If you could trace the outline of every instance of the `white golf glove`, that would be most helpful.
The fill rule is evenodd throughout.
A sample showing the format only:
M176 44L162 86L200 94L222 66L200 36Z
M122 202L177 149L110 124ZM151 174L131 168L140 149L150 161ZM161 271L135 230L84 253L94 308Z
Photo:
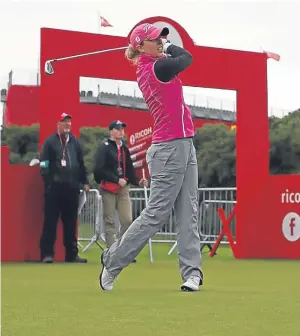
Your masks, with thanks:
M172 43L168 40L163 38L163 40L162 38L164 52L167 53L167 49Z

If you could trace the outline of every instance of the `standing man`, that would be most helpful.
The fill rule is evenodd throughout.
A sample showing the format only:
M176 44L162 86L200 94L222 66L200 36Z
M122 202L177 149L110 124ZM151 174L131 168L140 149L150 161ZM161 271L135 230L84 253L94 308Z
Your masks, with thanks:
M63 231L65 251L65 261L70 262L85 263L88 261L79 257L78 253L76 231L76 227L78 212L80 189L82 187L84 191L89 191L89 186L87 172L84 164L82 150L78 140L71 132L71 121L72 117L69 114L63 113L58 117L57 131L46 139L43 145L40 157L41 174L43 178L45 187L44 212L44 226L40 242L41 256L42 263L52 263L54 256L54 246L56 239L57 222L60 216L63 224Z
M120 237L124 234L132 222L132 213L131 202L129 192L129 184L137 186L148 186L147 179L142 179L138 182L128 148L122 141L124 136L124 129L127 125L120 121L113 121L109 126L109 130L110 136L105 143L100 144L95 157L94 172L94 180L100 185L100 189L103 200L105 231L105 239L108 247L112 245L116 240L115 217L115 210L117 209L121 226Z

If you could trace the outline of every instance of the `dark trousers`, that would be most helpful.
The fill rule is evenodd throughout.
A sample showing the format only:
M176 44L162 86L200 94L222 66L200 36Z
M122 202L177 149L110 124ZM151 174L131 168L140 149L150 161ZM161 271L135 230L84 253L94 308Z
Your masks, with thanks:
M54 257L54 246L56 239L57 222L60 216L63 224L63 238L65 249L65 257L66 261L70 261L76 257L78 253L76 233L76 224L78 215L79 197L80 192L78 188L71 187L70 185L62 183L54 183L49 187L45 187L44 214L44 226L40 241L41 259L47 256Z

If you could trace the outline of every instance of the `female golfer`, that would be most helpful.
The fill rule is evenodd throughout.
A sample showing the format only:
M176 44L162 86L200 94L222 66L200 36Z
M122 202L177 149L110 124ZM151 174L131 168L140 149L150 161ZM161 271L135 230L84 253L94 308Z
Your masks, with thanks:
M203 283L203 274L201 268L201 261L200 240L198 230L198 174L196 154L193 143L194 129L191 112L184 101L181 81L177 75L191 65L193 60L191 55L183 49L161 38L169 34L169 28L159 29L150 24L143 24L136 27L130 35L130 44L126 52L126 57L136 65L137 82L153 118L154 123L151 147L148 149L146 158L151 178L151 189L148 204L141 214L132 224L123 236L108 249L104 250L101 260L103 266L99 279L102 290L112 290L114 282L122 269L129 265L144 247L150 238L160 230L168 221L173 207L174 207L178 228L177 244L180 270L183 282L180 288L184 291L197 291ZM167 58L167 54L172 56Z

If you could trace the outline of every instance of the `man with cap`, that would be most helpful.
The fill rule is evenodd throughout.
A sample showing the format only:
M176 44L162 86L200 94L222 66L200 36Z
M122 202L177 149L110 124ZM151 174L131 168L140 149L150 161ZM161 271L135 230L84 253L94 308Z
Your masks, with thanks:
M44 224L40 242L41 256L42 263L52 263L54 260L54 246L56 239L56 234L57 222L60 216L63 224L63 229L65 252L65 261L70 262L85 263L88 261L79 257L78 253L76 231L76 226L78 214L79 198L81 187L86 193L89 189L88 174L84 163L82 150L79 142L75 136L71 133L71 114L63 113L58 116L57 131L45 139L40 156L40 169L45 188L44 193Z
M111 246L116 241L115 216L115 210L117 209L121 227L119 237L123 235L132 222L132 212L129 191L129 184L136 186L148 186L148 180L142 179L138 182L128 148L123 141L124 131L126 125L123 121L115 120L109 126L109 130L110 136L105 142L100 144L95 156L94 169L94 178L99 187L103 201L103 213L105 228L105 238L107 246Z

